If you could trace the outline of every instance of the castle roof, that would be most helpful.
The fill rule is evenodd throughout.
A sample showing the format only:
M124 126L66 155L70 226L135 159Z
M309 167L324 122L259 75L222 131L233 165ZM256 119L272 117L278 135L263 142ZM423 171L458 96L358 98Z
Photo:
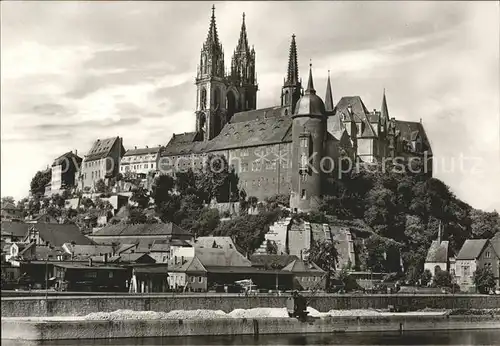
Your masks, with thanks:
M310 65L308 84L307 88L304 94L297 102L295 108L294 115L302 115L325 116L325 105L322 99L318 96L316 94L313 83L312 66Z
M343 96L339 101L336 106L334 111L335 115L341 116L343 113L347 117L352 121L357 122L361 122L365 119L367 114L369 113L366 108L363 102L359 96ZM351 112L348 111L349 105L351 108Z
M405 140L409 142L416 140L419 134L422 138L423 143L427 146L427 150L432 153L431 147L422 123L418 122L407 121L395 120L396 129L399 133L400 139Z
M82 160L82 158L78 156L71 151L69 152L67 152L55 159L52 165L53 166L61 165L65 160L69 160L70 162L74 158L76 162L78 165L81 164Z

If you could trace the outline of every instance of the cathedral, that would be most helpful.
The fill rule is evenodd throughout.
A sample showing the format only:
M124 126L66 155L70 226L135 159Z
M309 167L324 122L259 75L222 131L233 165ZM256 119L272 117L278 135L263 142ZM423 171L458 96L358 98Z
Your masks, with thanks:
M162 171L169 173L189 169L202 169L208 155L224 155L230 165L234 167L239 179L239 188L249 196L254 196L261 200L276 194L289 194L291 210L302 212L314 211L321 202L325 184L334 177L335 165L343 157L367 163L374 163L386 158L432 157L431 147L421 122L400 121L390 117L385 92L382 97L380 110L368 111L359 96L344 96L334 103L329 75L324 100L316 94L311 64L305 91L299 76L296 36L292 35L285 77L276 107L256 109L258 85L256 75L256 53L254 47L249 45L244 13L239 39L231 59L231 69L225 69L224 51L218 37L214 6L212 12L207 37L202 47L196 75L196 127L193 132L174 134L162 151Z

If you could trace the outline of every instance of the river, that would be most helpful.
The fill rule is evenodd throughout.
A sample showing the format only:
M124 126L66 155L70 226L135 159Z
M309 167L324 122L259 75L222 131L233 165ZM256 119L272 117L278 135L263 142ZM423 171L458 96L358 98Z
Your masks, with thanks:
M393 332L340 333L332 334L309 334L305 336L295 335L266 335L257 337L251 336L210 336L159 338L147 338L106 340L102 339L96 340L89 339L37 342L23 342L2 340L1 346L45 346L52 345L56 346L69 345L104 345L108 346L115 345L125 346L130 345L500 345L500 330L459 330L457 331L420 331L405 332L401 334Z

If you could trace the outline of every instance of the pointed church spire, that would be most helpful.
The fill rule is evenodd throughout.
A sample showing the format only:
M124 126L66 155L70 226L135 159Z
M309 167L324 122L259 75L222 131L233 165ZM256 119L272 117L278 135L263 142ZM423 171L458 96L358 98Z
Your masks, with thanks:
M305 90L305 94L315 94L316 92L314 88L313 82L312 71L312 63L310 62L309 78L308 81L307 89Z
M286 83L289 85L295 85L299 82L298 71L297 54L297 50L295 38L295 34L293 34L290 46L289 55L287 78Z
M249 52L250 48L248 42L246 29L245 18L245 13L243 12L242 18L242 22L238 44L236 50L242 52L242 51Z
M383 124L389 121L389 116L387 104L385 91L385 87L383 93L383 97L381 109L381 123Z
M216 25L215 14L215 5L213 5L212 8L212 14L208 33L207 38L205 45L208 47L213 45L217 47L219 46L219 42L218 37Z
M329 112L333 111L334 106L333 103L333 97L331 88L330 75L330 70L328 70L328 75L326 91L325 102L325 109L328 113Z

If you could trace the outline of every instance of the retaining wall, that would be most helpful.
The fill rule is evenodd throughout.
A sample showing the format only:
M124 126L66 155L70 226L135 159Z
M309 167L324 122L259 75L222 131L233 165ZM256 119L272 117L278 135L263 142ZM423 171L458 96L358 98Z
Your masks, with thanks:
M289 318L234 319L228 318L200 320L148 320L96 321L39 321L17 320L13 318L2 319L1 324L2 339L41 340L96 339L159 337L221 335L297 334L318 333L353 332L381 331L477 329L500 329L500 318L488 316L444 316L440 317L416 316L391 316L389 317L334 317L318 319L311 319L307 322L302 323L295 319Z
M228 313L237 308L246 309L258 307L268 307L281 308L285 306L287 296L274 296L268 295L247 297L235 295L214 295L210 296L200 295L123 295L119 296L78 296L42 297L2 297L1 302L2 306L1 317L46 316L82 316L94 312L110 312L122 309L127 309L139 311L150 311L167 312L173 310L188 310L203 309L222 310ZM325 295L313 296L308 305L320 311L328 311L332 309L383 309L391 305L407 307L411 310L416 310L425 308L458 309L469 309L500 308L500 296L476 295L357 295Z

